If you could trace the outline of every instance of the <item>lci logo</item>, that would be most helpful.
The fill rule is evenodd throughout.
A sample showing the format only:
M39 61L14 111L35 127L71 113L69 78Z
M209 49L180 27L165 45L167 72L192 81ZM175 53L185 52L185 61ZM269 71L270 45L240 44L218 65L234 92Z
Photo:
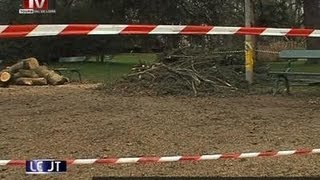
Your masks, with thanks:
M50 160L29 160L31 161L26 161L26 173L29 174L44 174L59 173L63 173L67 171L67 163L66 161Z
M55 0L22 0L22 9L19 9L19 13L22 14L26 14L43 13L56 13L55 6Z

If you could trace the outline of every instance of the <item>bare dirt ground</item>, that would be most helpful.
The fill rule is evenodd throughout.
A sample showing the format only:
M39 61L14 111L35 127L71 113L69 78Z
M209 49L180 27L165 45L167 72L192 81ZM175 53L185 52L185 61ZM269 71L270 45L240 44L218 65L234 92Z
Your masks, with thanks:
M296 97L273 97L269 95L248 95L241 97L201 97L197 98L183 97L120 96L107 94L101 91L95 90L89 85L69 85L53 87L14 87L6 89L0 89L0 159L26 159L49 158L65 159L70 158L96 158L105 156L120 157L141 156L190 155L235 152L253 152L265 150L287 150L299 148L320 148L320 97L308 97L304 96ZM297 156L270 158L258 158L238 160L221 160L191 163L140 164L115 165L111 166L95 165L71 166L65 175L47 175L36 176L24 175L24 167L0 167L0 179L89 179L94 176L304 176L320 176L320 155L309 155L307 156Z

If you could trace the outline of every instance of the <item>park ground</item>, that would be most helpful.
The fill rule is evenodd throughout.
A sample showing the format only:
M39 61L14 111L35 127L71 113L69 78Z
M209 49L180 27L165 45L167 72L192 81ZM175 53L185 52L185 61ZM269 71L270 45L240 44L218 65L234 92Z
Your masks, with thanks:
M234 152L251 152L273 150L289 150L299 148L319 148L320 110L320 94L297 93L292 96L273 96L269 94L246 94L230 97L203 97L124 95L107 93L95 84L85 84L71 84L63 86L23 87L14 87L0 89L0 110L1 114L0 129L0 159L22 159L53 158L58 159L81 158L122 157L212 154ZM132 164L107 166L103 165L86 165L69 167L68 173L63 175L36 176L24 175L24 167L0 167L0 179L89 179L94 176L320 176L320 156L316 155L269 158L259 158L236 160L221 160L191 163L142 164L138 165ZM84 73L88 72L95 69L87 68ZM88 68L95 65L88 63ZM91 78L87 82L95 82ZM110 65L104 65L107 70ZM129 70L131 65L125 67Z

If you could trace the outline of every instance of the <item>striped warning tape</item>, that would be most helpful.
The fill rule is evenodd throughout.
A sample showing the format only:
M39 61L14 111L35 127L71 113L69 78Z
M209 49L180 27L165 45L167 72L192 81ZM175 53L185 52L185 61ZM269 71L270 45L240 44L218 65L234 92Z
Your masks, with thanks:
M312 29L286 28L276 28L254 27L234 27L212 26L204 26L182 25L134 25L112 24L48 24L46 25L0 25L0 38L21 37L50 36L80 35L111 35L120 34L124 35L129 34L143 35L166 34L196 35L248 35L271 36L289 36L312 37L320 37L320 30Z
M233 51L219 51L211 52L211 54L232 54L245 53L245 51L243 50L237 50Z
M108 165L109 164L118 164L141 163L158 163L169 162L192 161L203 161L207 160L230 159L240 159L244 158L265 157L275 157L280 156L299 155L320 154L320 149L296 149L298 150L280 151L268 151L264 152L244 153L234 153L216 154L210 155L188 156L177 156L155 157L140 157L112 158L88 159L76 159L66 160L69 165L73 165L104 164ZM0 166L21 166L25 165L26 161L24 160L0 160Z
M261 53L275 54L279 54L281 52L274 51L260 50L255 50L256 52Z
M212 54L234 54L245 53L245 50L235 50L233 51L219 51L209 52ZM262 53L274 54L278 54L281 52L276 51L260 50L254 50L255 52ZM191 58L194 56L184 56L182 57L189 58L187 57ZM172 56L174 56L173 54Z

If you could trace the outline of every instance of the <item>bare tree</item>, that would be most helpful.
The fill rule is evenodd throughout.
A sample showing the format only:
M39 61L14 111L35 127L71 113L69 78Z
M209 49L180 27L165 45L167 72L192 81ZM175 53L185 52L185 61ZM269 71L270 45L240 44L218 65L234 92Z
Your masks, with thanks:
M304 23L307 28L320 28L320 17L319 19L320 13L320 0L304 0ZM307 41L307 49L320 49L320 40L317 38L309 38ZM320 61L316 60L310 60L312 59L308 60L308 63L319 63Z

